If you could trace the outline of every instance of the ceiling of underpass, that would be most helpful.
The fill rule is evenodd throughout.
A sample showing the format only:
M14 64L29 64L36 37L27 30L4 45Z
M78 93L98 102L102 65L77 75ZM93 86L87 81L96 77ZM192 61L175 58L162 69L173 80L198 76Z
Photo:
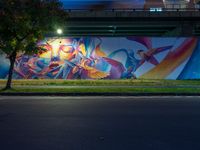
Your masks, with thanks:
M131 24L127 22L128 23L118 24L114 23L106 24L95 24L89 23L81 24L67 25L65 28L65 33L68 35L78 36L79 35L83 35L88 36L86 35L105 36L127 36L131 35L142 36L144 35L149 36L161 36L173 31L177 28L175 25L164 25L166 26L160 25L137 25Z
M118 24L114 23L106 24L82 23L72 23L74 24L69 24L64 27L63 32L63 36L157 36L161 37L168 36L185 36L182 30L186 30L187 31L188 29L183 27L179 24L172 24L172 25L165 23L167 24L156 24L158 25L153 24L147 25L149 24L142 24L144 25L136 24L130 24L126 23L122 24ZM200 36L200 25L196 25L191 31L191 34L189 30L189 36ZM55 32L51 32L48 36L55 36Z

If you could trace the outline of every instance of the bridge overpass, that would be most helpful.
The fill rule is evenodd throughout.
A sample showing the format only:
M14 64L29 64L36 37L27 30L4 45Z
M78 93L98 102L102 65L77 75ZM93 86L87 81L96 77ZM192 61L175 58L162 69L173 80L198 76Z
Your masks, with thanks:
M65 36L160 36L158 37L165 36L200 36L200 8L188 9L184 9L178 8L176 9L148 10L142 9L107 9L103 10L85 9L66 9L69 15L68 20L64 29Z

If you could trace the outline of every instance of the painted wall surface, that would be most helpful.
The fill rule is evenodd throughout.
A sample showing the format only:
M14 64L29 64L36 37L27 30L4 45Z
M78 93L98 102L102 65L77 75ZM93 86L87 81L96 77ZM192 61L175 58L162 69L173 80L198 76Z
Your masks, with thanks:
M13 78L18 79L121 79L134 78L157 79L200 79L200 40L197 38L170 38L136 37L84 37L80 38L50 38L38 43L40 45L47 49L47 51L30 56L24 55L18 55L15 65ZM0 55L0 78L4 80L7 76L9 68L9 62L5 55Z

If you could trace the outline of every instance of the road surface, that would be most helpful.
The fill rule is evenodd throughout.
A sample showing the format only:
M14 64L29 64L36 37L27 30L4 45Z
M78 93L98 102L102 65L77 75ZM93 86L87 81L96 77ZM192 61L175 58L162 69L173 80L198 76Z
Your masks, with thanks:
M0 96L0 150L200 150L200 97L6 97Z

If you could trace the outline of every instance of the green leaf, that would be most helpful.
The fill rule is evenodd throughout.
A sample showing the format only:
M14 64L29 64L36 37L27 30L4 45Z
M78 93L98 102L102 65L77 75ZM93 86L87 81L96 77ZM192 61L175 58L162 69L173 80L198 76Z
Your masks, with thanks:
M22 51L28 54L36 53L42 49L37 47L37 41L44 39L45 35L50 32L55 28L55 24L61 27L66 23L66 19L68 15L62 7L62 3L57 0L4 0L0 0L0 41L5 44L3 49L2 47L2 51L10 55L14 51Z

